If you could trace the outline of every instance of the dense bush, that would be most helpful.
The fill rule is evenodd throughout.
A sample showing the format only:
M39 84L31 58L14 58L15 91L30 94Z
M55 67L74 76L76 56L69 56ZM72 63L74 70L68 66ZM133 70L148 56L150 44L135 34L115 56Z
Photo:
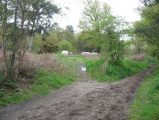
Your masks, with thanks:
M59 47L57 46L59 45L52 43L54 42L48 41L44 41L46 42L42 42L41 47L39 52L42 53L44 52L47 53L57 52Z
M59 43L59 49L60 51L64 50L71 51L72 47L71 43L67 42L69 41L63 40Z

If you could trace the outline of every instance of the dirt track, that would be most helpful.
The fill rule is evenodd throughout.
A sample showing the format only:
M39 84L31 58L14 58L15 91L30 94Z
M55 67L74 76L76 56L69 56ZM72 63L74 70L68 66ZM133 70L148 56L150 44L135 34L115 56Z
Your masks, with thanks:
M122 80L118 82L112 83L106 83L90 82L92 81L86 82L78 82L73 84L60 90L57 90L53 92L49 95L44 97L40 97L30 101L15 105L10 105L9 107L0 109L0 120L128 120L127 116L129 112L129 106L132 102L133 97L136 93L136 89L140 86L145 77L146 76L153 72L155 68L155 64L152 67L131 77Z

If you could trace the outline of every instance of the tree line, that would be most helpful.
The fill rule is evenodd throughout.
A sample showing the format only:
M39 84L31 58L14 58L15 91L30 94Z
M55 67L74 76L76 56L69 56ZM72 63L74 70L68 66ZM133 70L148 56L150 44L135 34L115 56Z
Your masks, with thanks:
M159 27L159 1L157 0L141 0L141 1L145 6L140 10L141 20L134 23L133 30L134 28L133 32L135 36L135 38L137 38L141 45L139 45L139 52L142 45L145 44L145 45L147 49L147 53L156 58L159 59L159 37L158 33Z

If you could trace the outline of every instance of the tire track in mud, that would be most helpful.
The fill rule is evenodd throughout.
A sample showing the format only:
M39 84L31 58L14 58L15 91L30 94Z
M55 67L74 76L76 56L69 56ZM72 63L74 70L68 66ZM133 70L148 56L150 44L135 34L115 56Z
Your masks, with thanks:
M14 105L11 105L5 108L1 108L0 111L0 120L128 120L127 116L129 113L129 107L136 92L136 89L141 85L144 80L146 76L153 72L155 68L155 65L152 65L152 67L137 74L117 82L111 83L99 83L95 81L83 82L77 82L67 87L65 87L61 90L57 90L53 92L49 95L44 97L40 97L30 101Z

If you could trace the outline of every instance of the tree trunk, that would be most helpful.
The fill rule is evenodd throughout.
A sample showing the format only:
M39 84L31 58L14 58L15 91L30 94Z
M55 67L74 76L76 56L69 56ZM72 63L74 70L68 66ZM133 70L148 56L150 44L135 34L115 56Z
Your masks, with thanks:
M19 70L21 66L23 59L24 54L25 52L23 46L24 48L23 44L24 30L25 14L26 4L26 0L24 0L22 6L23 4L21 11L21 16L20 20L21 18L20 31L19 36L17 42L17 50L18 48L16 56L15 63L14 68L15 66L14 71L14 79L17 79L18 77Z
M7 33L7 14L8 10L7 12L8 1L6 0L5 0L4 7L4 15L3 13L4 17L3 15L2 26L3 26L2 29L2 46L3 54L3 58L5 62L5 68L4 69L5 73L4 74L5 78L2 82L1 80L0 87L2 87L5 82L8 78L7 79L8 75L8 59L6 47Z
M15 73L16 61L16 56L18 48L17 45L18 41L17 34L17 13L18 7L16 7L15 10L14 23L14 31L15 29L14 34L13 46L12 55L10 56L11 58L10 59L10 63L11 73L12 71L11 75L11 79L15 80L14 75L15 77L14 73L15 75L14 71Z
M7 57L8 59L7 54L6 47L7 33L7 14L8 10L7 12L8 1L6 0L5 0L4 9L5 9L4 12L3 28L2 44L3 55L5 62L5 77L7 77L8 73L8 60Z

